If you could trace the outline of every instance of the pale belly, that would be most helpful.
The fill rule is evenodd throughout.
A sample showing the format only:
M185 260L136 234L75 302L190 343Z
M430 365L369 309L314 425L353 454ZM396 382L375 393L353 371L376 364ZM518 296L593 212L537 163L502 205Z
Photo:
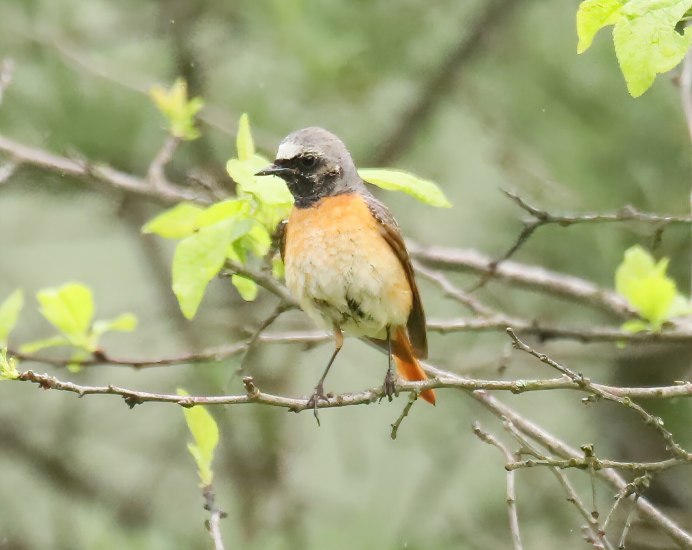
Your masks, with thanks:
M336 326L353 335L386 338L386 326L401 326L406 324L411 308L412 296L405 272L399 260L377 230L377 222L348 204L351 198L346 196L328 198L324 205L309 209L294 211L288 223L285 256L285 271L287 287L307 314L317 322L329 328ZM321 221L328 215L329 224L316 223L317 215Z

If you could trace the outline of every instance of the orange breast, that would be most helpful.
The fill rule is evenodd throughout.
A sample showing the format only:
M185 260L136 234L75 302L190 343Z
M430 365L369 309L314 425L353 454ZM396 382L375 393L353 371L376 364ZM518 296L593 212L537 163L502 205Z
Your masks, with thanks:
M323 199L313 207L304 209L294 208L289 219L286 236L285 267L287 286L306 312L317 321L322 320L329 326L334 324L351 333L375 337L383 337L386 326L405 325L411 309L412 294L402 265L380 232L379 222L373 217L363 199L358 194L345 194Z

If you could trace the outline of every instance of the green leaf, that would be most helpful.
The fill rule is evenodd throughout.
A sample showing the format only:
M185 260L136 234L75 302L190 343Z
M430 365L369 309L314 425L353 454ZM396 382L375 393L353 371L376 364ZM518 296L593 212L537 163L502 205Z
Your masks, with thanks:
M241 239L241 241L247 250L251 251L257 257L262 258L267 254L271 246L272 241L271 236L264 226L256 222L249 231Z
M626 322L621 325L621 329L625 332L631 333L635 333L645 331L651 328L649 323L645 321L636 319L634 320L630 320Z
M188 100L187 82L179 77L168 91L160 86L154 86L150 91L150 95L157 107L166 118L169 124L169 132L177 138L185 140L194 140L201 134L195 127L195 117L203 106L203 101L197 97Z
M16 367L17 363L16 358L12 357L8 357L7 353L7 349L0 349L0 380L13 380L18 378L19 374Z
M624 3L624 0L585 0L579 6L576 18L578 41L577 53L582 53L590 47L594 37L601 28L615 24L620 16L620 11Z
M634 97L642 95L653 83L657 74L668 72L681 62L692 43L692 33L689 27L685 28L684 34L677 33L676 26L686 12L692 5L692 0L631 0L622 7L622 16L617 20L613 33L615 51L630 94Z
M205 292L206 287L213 277L217 275L224 263L228 247L233 238L235 222L231 219L201 229L196 233L182 240L175 249L172 268L173 290L178 300L181 310L186 318L190 319L194 317Z
M219 433L218 426L213 417L203 406L197 405L196 406L182 409L189 430L193 437L195 443L188 443L188 449L196 463L202 487L206 487L211 485L213 478L212 463L215 449L219 440ZM178 395L187 396L188 394L184 390L178 389Z
M8 336L16 325L19 315L23 307L24 301L22 289L17 289L4 300L0 306L0 346L6 345Z
M649 321L653 330L659 330L664 321L668 320L676 300L677 290L675 282L666 275L668 260L665 258L656 263L651 255L639 246L633 246L625 252L625 258L616 271L616 291L624 296L641 317Z
M60 331L71 339L80 337L85 335L89 329L93 317L94 307L92 293L88 287L79 283L68 283L60 287L44 289L37 293L37 298L41 306L40 310L43 316Z
M51 337L30 342L21 345L19 349L22 353L31 354L50 347L67 346L71 345L71 342L64 336L60 335L56 335Z
M431 181L420 178L404 171L384 169L363 169L358 171L361 178L367 182L387 190L391 190L402 191L412 196L422 202L431 206L448 208L452 206L439 187Z
M240 275L234 274L231 278L231 283L235 286L242 298L246 301L253 301L256 299L258 292L257 284L251 279Z
M266 159L258 155L254 155L243 161L236 159L230 159L226 166L228 172L231 178L237 183L239 195L253 195L262 203L276 205L293 205L293 198L285 183L281 178L275 176L255 177L255 173L264 168L271 163Z
M236 144L238 159L241 161L246 161L255 155L255 145L251 134L248 115L245 113L240 116L238 131L236 139Z
M233 219L241 217L247 217L250 213L251 206L246 199L229 199L213 204L201 213L196 220L196 227L200 228L215 224L221 221L229 219Z
M94 322L92 332L97 338L107 332L111 331L130 332L136 329L138 322L137 317L131 313L124 313L113 319L107 320L98 320Z
M206 212L203 208L193 204L183 202L161 213L144 225L142 229L142 233L151 233L156 234L164 238L174 239L178 239L186 237L193 233L196 228L196 222L201 213Z

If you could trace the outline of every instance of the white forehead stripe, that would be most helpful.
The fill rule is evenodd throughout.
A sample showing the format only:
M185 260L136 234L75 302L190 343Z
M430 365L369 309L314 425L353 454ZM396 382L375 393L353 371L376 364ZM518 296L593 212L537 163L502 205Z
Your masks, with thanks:
M279 147L277 153L276 158L280 160L284 160L289 159L296 157L299 153L303 152L303 148L299 145L294 142L282 142Z

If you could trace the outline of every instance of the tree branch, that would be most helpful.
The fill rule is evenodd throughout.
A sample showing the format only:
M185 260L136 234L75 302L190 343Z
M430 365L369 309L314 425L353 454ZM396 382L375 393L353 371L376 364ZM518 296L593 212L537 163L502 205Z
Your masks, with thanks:
M672 453L673 457L685 462L692 462L692 454L685 450L675 441L671 432L664 428L662 419L649 413L628 397L623 397L613 394L602 388L594 386L589 379L556 362L545 354L538 352L520 340L512 330L508 327L507 332L512 340L515 348L525 352L535 357L545 364L553 368L578 385L585 391L593 395L586 402L601 399L617 403L631 409L640 416L646 425L652 427L662 437L666 444L666 449Z
M508 511L509 522L513 545L514 550L522 550L522 545L517 511L515 481L514 471L508 469L506 476L506 500ZM489 433L483 430L478 422L474 422L472 429L475 435L482 441L499 449L505 458L507 463L513 462L516 457L506 446Z
M613 291L602 288L591 282L580 278L548 270L542 267L507 261L495 267L492 259L473 249L458 249L443 247L427 247L408 241L408 249L416 259L431 267L443 270L481 274L488 274L495 279L517 286L567 299L606 312L619 318L631 318L637 316L625 299Z
M0 135L0 151L8 155L10 159L17 163L34 166L45 170L63 175L68 175L87 180L91 179L108 185L114 189L154 199L165 204L174 204L184 201L191 201L203 203L210 203L209 199L193 192L177 184L162 179L157 186L153 186L148 180L117 170L105 164L92 164L54 154L39 148L27 146Z
M485 391L476 391L471 394L479 403L503 421L509 420L521 433L535 441L555 455L566 459L580 458L583 454L563 442L525 418ZM635 505L640 514L658 527L680 546L686 548L692 547L692 534L688 533L659 510L646 499L642 497L637 500ZM620 491L626 487L627 483L618 472L610 469L595 471L596 476L601 478L616 491Z

